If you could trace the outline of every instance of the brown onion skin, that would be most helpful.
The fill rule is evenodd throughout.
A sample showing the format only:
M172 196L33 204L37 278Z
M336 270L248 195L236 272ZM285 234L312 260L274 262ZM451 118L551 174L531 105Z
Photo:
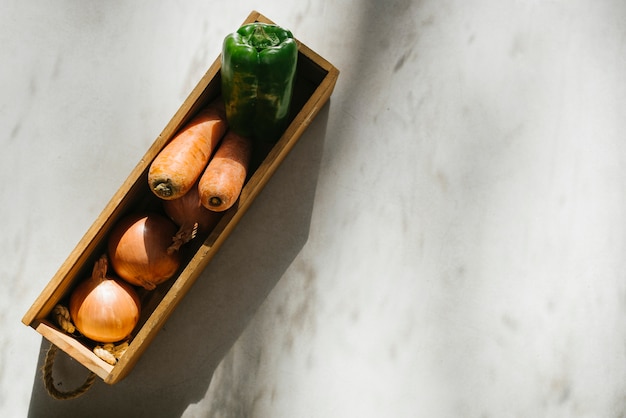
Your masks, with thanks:
M206 233L210 231L214 228L221 218L221 213L216 212L206 209L202 204L197 186L195 186L181 197L173 200L167 200L163 201L163 207L166 213L174 223L184 230L188 228L193 228L196 223L198 224L197 229L197 233Z
M70 297L69 307L70 315L76 328L86 337L96 342L109 343L125 340L131 333L137 324L141 309L141 304L137 293L131 285L119 279L106 274L106 264L102 277L97 275L95 269L92 277L82 282L75 288Z
M181 258L178 251L169 249L173 243L173 238L177 231L177 226L168 218L157 213L138 213L126 216L117 223L111 232L108 241L108 250L112 266L115 271L121 278L134 285L140 286L148 290L152 290L158 285L170 279L177 271L181 263Z

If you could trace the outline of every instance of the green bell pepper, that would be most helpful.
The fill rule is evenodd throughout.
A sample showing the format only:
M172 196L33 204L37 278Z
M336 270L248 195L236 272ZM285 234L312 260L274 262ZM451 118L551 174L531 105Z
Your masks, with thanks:
M291 32L278 26L258 22L245 25L224 39L221 60L222 97L225 105L227 120L231 129L241 135L246 136L262 141L275 142L282 135L287 125L296 69L298 52L297 44Z

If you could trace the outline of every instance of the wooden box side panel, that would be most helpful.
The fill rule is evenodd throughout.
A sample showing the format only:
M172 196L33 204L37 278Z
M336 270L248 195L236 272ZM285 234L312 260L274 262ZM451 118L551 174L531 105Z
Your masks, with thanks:
M33 328L52 343L95 373L102 379L106 379L112 370L114 366L107 363L92 353L88 348L81 344L74 338L62 332L59 332L52 324L47 321L35 321Z

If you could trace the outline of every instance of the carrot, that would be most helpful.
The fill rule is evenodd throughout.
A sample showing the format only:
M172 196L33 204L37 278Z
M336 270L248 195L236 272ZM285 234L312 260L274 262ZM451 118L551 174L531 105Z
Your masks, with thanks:
M205 168L214 150L226 131L227 125L223 103L215 102L202 110L176 134L174 138L163 148L151 164L148 174L148 183L153 193L162 199L169 200L180 197L193 187Z
M210 210L218 212L224 211L231 207L239 197L246 178L252 150L252 143L250 139L228 131L222 141L199 181L198 188L202 205Z

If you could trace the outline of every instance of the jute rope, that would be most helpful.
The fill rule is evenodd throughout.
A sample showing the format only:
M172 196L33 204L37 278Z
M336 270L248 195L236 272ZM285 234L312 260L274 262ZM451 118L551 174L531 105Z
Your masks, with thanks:
M50 396L59 400L65 400L77 398L89 390L94 383L97 375L91 371L82 386L70 391L60 391L55 386L52 374L52 370L56 353L58 349L57 345L51 344L46 354L44 365L42 370L43 372L43 379L45 388Z
M69 310L65 307L57 303L53 310L53 316L56 320L60 327L66 332L70 334L74 333L76 329L71 320Z

